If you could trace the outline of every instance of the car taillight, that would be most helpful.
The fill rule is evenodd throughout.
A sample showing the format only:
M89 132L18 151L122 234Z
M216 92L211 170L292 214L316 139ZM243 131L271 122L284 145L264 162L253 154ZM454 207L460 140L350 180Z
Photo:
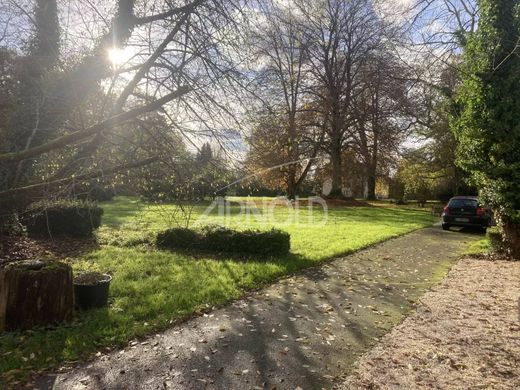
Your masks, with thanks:
M445 206L443 212L445 215L449 215L449 207L447 206Z
M480 216L484 216L486 214L486 210L484 208L480 207L478 207L477 210L477 215Z

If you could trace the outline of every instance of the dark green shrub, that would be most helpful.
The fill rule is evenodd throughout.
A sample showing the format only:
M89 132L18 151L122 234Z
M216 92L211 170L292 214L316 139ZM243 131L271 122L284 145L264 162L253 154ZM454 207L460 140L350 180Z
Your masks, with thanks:
M450 188L443 188L443 189L439 191L436 197L438 200L444 203L447 203L454 195L454 193L452 189Z
M61 200L46 201L33 204L29 207L25 221L28 233L34 236L64 235L75 236L90 236L94 230L98 228L101 224L101 217L104 211L99 207L91 202L76 200L61 199Z
M235 252L231 247L233 244L233 237L236 231L228 228L217 225L210 225L202 228L202 232L203 242L204 249L212 251L221 252Z
M290 249L290 236L288 233L274 229L267 231L253 230L239 231L219 226L207 226L199 233L189 229L176 228L165 231L158 234L157 243L160 248L167 249L187 249L192 248L217 252L266 256L277 256L289 253Z
M116 194L114 188L109 185L105 185L101 183L92 182L90 183L78 183L73 186L72 191L72 197L76 199L85 200L96 202L107 202L112 200Z
M234 253L241 254L249 254L265 256L273 256L287 254L290 249L290 234L279 230L273 229L269 231L252 230L238 231L222 227L206 227L203 232L203 245L205 249L213 251Z
M262 231L248 230L242 233L248 246L248 251L251 253L255 253L266 256L284 255L289 253L290 249L290 234L286 232L276 229L272 229L268 231Z
M108 186L103 186L96 183L91 185L76 189L77 194L77 198L83 200L89 200L93 201L102 202L110 201L115 197L115 192L113 188Z
M159 248L164 249L194 249L200 247L201 237L196 231L185 228L174 228L158 233L156 243Z

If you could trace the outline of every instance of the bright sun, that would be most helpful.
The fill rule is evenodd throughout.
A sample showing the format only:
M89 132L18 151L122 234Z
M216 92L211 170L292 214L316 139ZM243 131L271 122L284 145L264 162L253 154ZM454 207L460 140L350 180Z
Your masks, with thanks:
M122 49L120 48L114 48L108 49L108 57L111 62L113 66L118 66L126 62L131 58L132 54L128 47Z

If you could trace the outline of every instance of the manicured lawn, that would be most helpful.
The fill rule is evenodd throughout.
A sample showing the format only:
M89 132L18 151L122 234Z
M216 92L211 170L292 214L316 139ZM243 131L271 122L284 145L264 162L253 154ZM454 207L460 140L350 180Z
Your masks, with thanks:
M104 225L98 233L99 249L85 255L80 259L70 259L76 269L94 268L113 274L109 310L96 310L85 313L78 313L73 323L56 329L6 334L0 337L0 374L5 378L23 377L30 371L52 368L62 363L83 359L97 351L126 344L130 340L164 328L201 310L238 298L247 290L257 288L287 274L337 256L349 253L375 243L432 224L434 219L427 210L414 210L389 207L330 208L325 222L323 209L316 207L311 211L305 206L297 213L288 207L276 206L270 216L260 210L256 216L244 216L239 205L233 204L227 216L219 216L216 209L207 216L203 216L208 204L194 206L192 219L195 224L225 224L239 229L248 228L268 229L274 226L291 233L291 255L280 258L261 259L255 258L233 258L228 255L214 255L199 253L176 253L156 250L148 244L158 230L167 228L174 206L156 206L144 204L133 198L120 198L102 205L105 211Z

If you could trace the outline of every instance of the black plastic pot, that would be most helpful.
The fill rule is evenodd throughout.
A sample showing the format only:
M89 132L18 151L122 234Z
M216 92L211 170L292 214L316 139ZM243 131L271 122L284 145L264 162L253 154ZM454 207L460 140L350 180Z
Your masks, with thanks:
M107 274L103 274L104 279L92 284L81 284L74 281L74 292L75 304L79 309L84 310L95 308L101 308L107 306L108 302L108 298L109 288L112 277Z

